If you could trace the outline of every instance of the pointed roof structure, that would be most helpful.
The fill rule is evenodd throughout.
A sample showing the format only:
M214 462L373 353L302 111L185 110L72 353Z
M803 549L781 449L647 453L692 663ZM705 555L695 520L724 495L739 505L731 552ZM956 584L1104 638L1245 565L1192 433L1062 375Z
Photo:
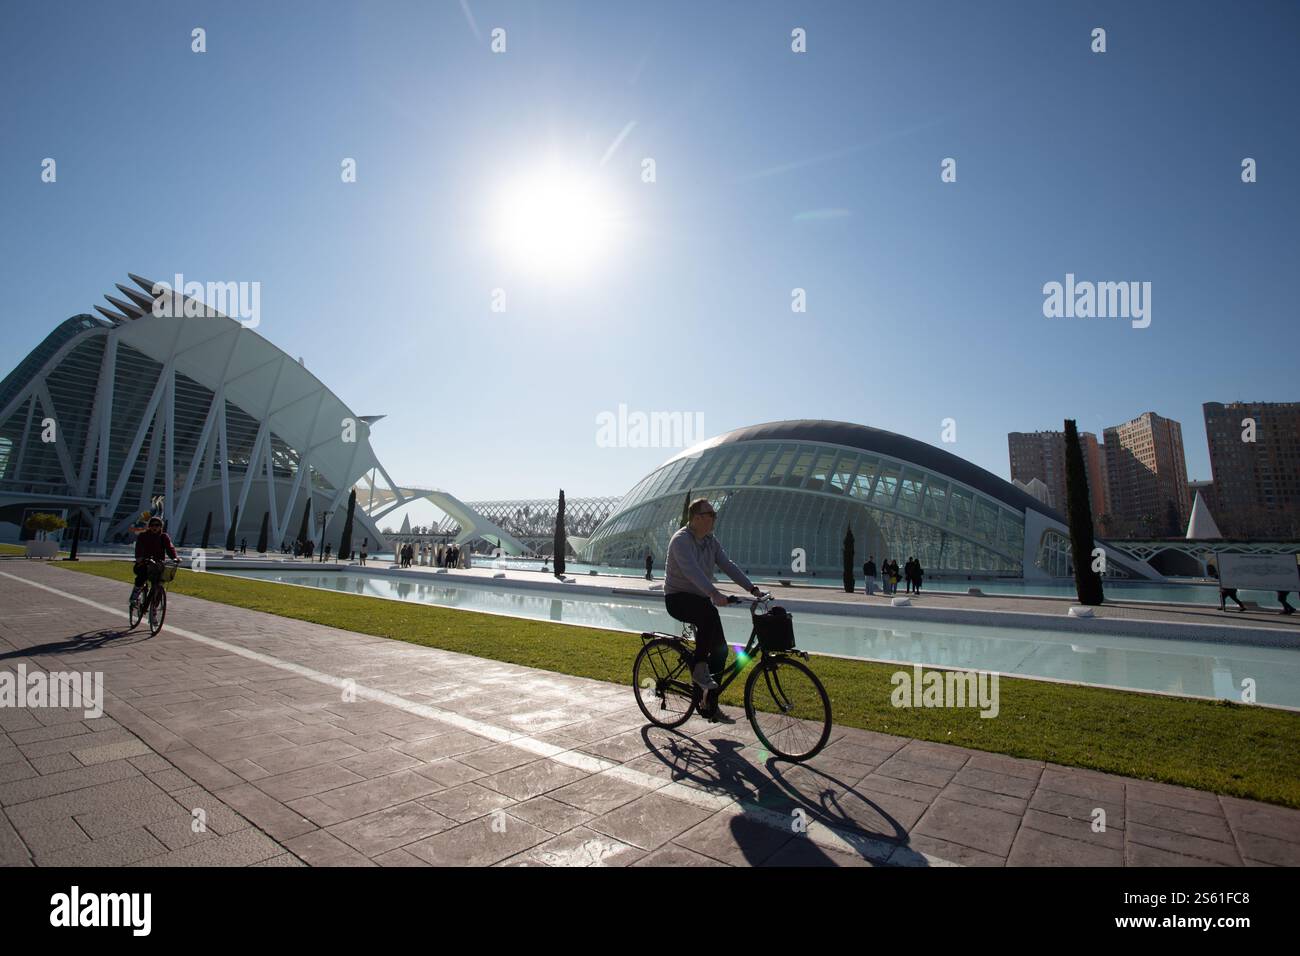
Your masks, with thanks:
M409 514L404 517L403 523L398 534L404 535L408 535L412 534Z
M1198 489L1186 532L1185 539L1220 539L1222 536L1199 490Z

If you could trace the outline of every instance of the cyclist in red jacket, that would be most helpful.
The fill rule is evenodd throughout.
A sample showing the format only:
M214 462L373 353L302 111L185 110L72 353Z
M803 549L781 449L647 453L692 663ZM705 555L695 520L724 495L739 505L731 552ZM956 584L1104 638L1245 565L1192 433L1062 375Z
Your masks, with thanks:
M137 602L142 588L147 578L153 585L157 584L161 561L168 556L175 560L180 560L177 552L169 536L163 529L162 519L155 516L150 518L145 530L137 537L135 548L135 560L134 569L135 577L134 588L130 600L133 605Z

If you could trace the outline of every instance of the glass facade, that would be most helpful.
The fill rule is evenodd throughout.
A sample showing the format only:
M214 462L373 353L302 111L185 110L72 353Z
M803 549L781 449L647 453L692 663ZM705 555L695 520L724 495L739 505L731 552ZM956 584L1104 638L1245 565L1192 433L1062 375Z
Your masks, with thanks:
M661 566L669 538L679 528L685 496L709 498L718 512L716 534L741 568L764 573L791 572L794 549L804 550L808 575L839 573L845 528L853 528L858 566L871 554L878 560L917 558L928 572L1022 575L1024 547L1024 513L949 477L886 455L820 441L748 440L723 443L669 462L635 485L581 553L585 561L632 568L641 565L648 551Z

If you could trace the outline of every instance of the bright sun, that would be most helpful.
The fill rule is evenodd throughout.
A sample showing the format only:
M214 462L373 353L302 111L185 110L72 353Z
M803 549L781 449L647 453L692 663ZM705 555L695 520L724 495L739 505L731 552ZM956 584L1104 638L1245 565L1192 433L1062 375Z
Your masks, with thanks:
M519 176L507 184L498 195L494 212L493 235L512 264L530 272L552 277L571 278L586 274L606 251L614 237L615 211L612 197L595 176L583 176L557 165Z

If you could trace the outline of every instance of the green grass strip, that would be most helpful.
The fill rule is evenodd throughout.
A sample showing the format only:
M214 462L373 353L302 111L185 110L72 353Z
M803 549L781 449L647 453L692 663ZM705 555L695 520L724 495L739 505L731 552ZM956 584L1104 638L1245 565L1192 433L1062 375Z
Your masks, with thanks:
M895 708L890 701L896 666L815 656L810 662L831 696L835 724L1117 774L1300 808L1300 714L1221 701L1214 702L1001 677L999 716L981 719L976 708ZM175 593L371 635L572 675L628 685L640 638L633 634L492 615L183 570L169 587ZM133 578L129 562L93 561L59 567L125 582ZM728 688L723 702L742 707L743 677ZM168 621L186 627L183 614Z

